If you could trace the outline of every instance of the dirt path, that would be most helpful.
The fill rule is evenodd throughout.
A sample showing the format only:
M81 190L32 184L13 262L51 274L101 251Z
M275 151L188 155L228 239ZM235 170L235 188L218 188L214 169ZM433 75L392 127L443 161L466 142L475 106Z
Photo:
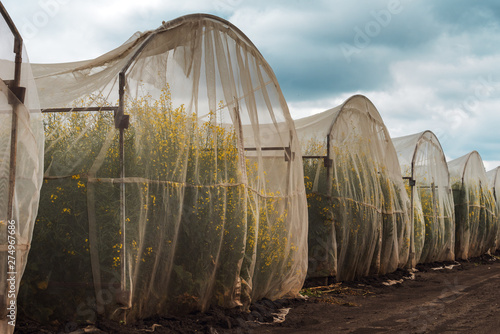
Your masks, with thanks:
M469 261L462 261L452 268L437 270L433 270L437 265L419 266L412 279L401 277L409 274L404 271L399 271L386 277L370 278L345 284L337 283L326 286L312 286L303 292L311 297L306 300L261 301L252 307L250 313L233 310L214 309L205 314L198 313L183 317L176 317L148 319L133 325L121 325L113 322L105 321L83 328L68 330L43 328L33 323L20 324L15 333L23 334L72 332L74 334L93 333L97 334L110 333L130 334L141 333L282 333L460 333L500 333L500 255L497 251L496 257L487 256ZM261 324L273 320L272 314L280 310L290 309L283 323ZM394 285L386 286L388 279L403 282Z
M416 272L414 280L406 280L401 284L388 287L377 284L366 287L369 293L364 296L339 296L338 299L345 300L345 305L358 305L354 306L331 305L325 302L326 297L312 298L307 302L292 309L283 324L257 331L264 333L500 333L500 260L490 263L464 262L451 270L447 269L435 271L428 269L424 272Z

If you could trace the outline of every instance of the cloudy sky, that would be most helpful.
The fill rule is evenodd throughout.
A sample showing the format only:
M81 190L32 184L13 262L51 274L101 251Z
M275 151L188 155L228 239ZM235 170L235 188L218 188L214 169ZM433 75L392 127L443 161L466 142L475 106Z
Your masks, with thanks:
M251 0L33 0L2 0L23 36L32 62L62 62L94 58L120 45L135 32L156 29L161 23L186 14L202 12L221 16L239 27L256 45L274 70L294 118L302 117L337 106L350 96L357 93L364 94L376 105L393 138L430 129L437 134L448 158L452 160L475 149L480 153L488 170L500 165L500 51L500 2L492 0L477 1L459 0L365 0L361 1Z

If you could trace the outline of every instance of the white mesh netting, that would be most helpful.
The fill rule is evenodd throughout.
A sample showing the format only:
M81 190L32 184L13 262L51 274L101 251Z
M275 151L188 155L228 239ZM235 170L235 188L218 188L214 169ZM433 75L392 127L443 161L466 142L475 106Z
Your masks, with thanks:
M409 206L409 200L405 190L395 150L386 128L375 106L364 96L357 95L350 98L342 105L324 112L295 121L296 129L302 144L304 159L304 173L309 209L309 263L308 276L313 277L323 277L335 275L339 280L347 280L366 275L387 273L406 265L409 256L410 224L407 213Z
M453 195L450 184L448 167L445 156L438 139L430 130L424 132L392 139L397 152L403 176L415 181L414 187L410 185L410 180L405 183L408 194L412 201L413 213L413 234L415 258L415 263L422 263L438 261L454 261L454 239L455 235Z
M0 73L1 140L0 179L0 302L8 308L9 218L16 221L16 292L26 266L19 298L23 313L42 322L95 320L98 313L111 319L132 321L150 316L206 310L210 305L247 307L253 300L297 295L306 277L335 277L339 280L349 280L372 274L384 274L411 264L473 257L500 247L498 167L487 174L477 151L447 163L437 137L429 131L391 140L382 119L374 105L365 96L355 95L336 108L293 122L275 76L267 63L249 39L230 23L214 16L197 14L173 20L152 31L134 34L124 45L96 59L71 63L32 65L41 104L26 56L23 60L21 86L28 88L24 104L17 100L8 87L15 74L14 37L0 19ZM11 218L8 214L12 114L18 113L17 166ZM12 331L5 313L0 324L1 333ZM414 188L403 177L415 180ZM31 241L40 198L40 209Z
M207 309L211 305L230 307L249 304L252 300L297 295L305 279L307 264L307 212L300 149L286 103L271 68L247 37L227 21L209 15L191 15L168 22L156 30L136 34L122 46L94 60L64 64L35 65L34 70L43 108L70 107L66 110L44 110L46 140L45 181L34 239L36 251L31 258L25 281L25 312L44 321L95 319L94 309L108 318L133 320L150 316ZM120 72L124 70L124 114L130 116L130 125L121 132L115 128L114 106L118 105ZM99 111L80 111L89 107L100 107ZM118 116L117 124L126 120Z
M37 211L43 172L43 126L36 91L30 66L25 48L21 49L22 62L19 66L20 70L16 76L15 36L3 15L0 19L0 93L0 333L12 333L15 327L8 323L13 322L17 315L17 302L16 297L26 265ZM20 99L23 94L18 95L14 93L17 80L20 87L25 87L24 104ZM12 138L16 138L16 144L12 147ZM15 127L15 133L13 137L12 132ZM2 5L2 15L4 9Z
M500 193L500 167L496 167L496 168L487 172L487 175L489 182L490 187L493 193L496 205L496 215L498 227L498 230L496 238L496 243L495 248L500 250Z
M455 212L455 222L456 226L455 235L455 255L457 259L465 259L483 254L495 246L498 224L496 216L495 200L491 191L482 160L478 152L474 151L447 163L448 164L450 173L450 182L452 186L454 196Z

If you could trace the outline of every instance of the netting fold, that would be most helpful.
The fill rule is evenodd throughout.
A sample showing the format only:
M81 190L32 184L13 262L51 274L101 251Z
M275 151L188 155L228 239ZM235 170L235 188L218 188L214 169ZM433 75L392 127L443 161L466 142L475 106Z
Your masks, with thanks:
M16 55L13 51L15 36L2 16L0 20L0 105L0 332L5 334L14 332L14 324L17 317L19 304L17 296L30 251L31 239L37 211L43 172L43 128L36 90L30 66L25 48L21 52L22 61L18 78L19 84L24 90L18 91L16 85Z
M413 237L415 257L414 263L424 263L438 261L454 261L454 247L455 231L453 195L449 179L449 172L445 156L438 139L430 130L419 133L392 139L397 152L403 177L408 179L405 184L413 211ZM410 185L413 179L415 185Z
M482 160L478 152L473 151L448 163L450 174L450 180L452 187L454 196L456 228L455 233L455 255L457 259L465 259L481 255L485 253L495 246L498 229L498 221L496 215L495 200L492 193Z
M395 149L380 115L373 104L365 96L357 95L350 98L340 106L312 116L295 120L296 131L302 144L305 185L307 193L309 218L309 277L322 277L335 276L340 280L348 280L371 274L384 274L406 265L409 257L410 235L410 223L408 217L409 200L405 190Z
M132 321L150 316L204 310L215 304L223 307L246 306L256 299L297 295L305 279L307 264L307 212L300 149L286 103L271 68L248 38L230 23L216 17L201 14L183 17L167 23L156 30L136 34L122 46L96 59L77 63L34 65L43 108L70 108L44 111L46 140L45 179L33 245L37 248L27 271L25 295L26 312L43 321L59 319L72 321L93 320L97 313L112 319ZM119 72L124 73L124 114L129 116L128 129L115 129L120 83Z
M499 225L496 240L495 248L500 250L500 220L500 205L500 167L496 167L496 168L487 172L488 179L490 188L492 190L495 201L496 207L496 217Z

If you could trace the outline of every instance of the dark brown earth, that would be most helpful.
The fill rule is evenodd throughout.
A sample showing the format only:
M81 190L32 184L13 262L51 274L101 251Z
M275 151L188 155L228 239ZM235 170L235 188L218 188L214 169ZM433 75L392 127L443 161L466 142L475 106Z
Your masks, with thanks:
M36 333L122 333L126 334L149 333L329 333L500 333L500 252L492 256L487 255L467 261L419 265L412 279L410 273L400 270L387 276L366 278L355 282L343 283L328 282L322 285L317 282L308 282L302 293L308 296L307 299L286 299L275 301L264 300L252 305L250 312L235 310L212 309L205 313L197 313L182 317L152 318L133 325L125 325L107 321L100 321L95 324L73 328L44 328L35 323L20 319L16 328L17 334ZM279 323L275 321L279 312L290 308L284 322ZM385 285L389 279L402 282L392 285ZM451 269L434 270L430 268L447 266Z

